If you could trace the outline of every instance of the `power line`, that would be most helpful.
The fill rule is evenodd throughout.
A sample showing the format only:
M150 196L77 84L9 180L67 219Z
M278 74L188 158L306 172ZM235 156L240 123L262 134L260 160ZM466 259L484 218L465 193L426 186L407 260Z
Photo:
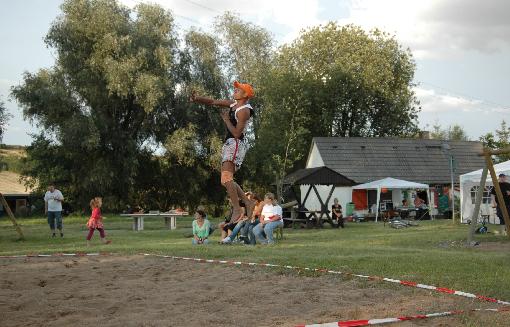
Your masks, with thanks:
M207 28L208 27L204 25L198 21L192 18L185 16L173 13L174 16L181 18L194 23L201 26L205 28Z
M217 10L201 4L191 0L182 0L187 2L202 8L218 14L223 14L223 12ZM277 32L271 32L269 33L273 33L283 38L285 38L285 35L282 34ZM184 17L183 15L182 17Z
M510 106L501 104L496 102L475 97L448 89L438 85L423 81L418 82L420 83L431 87L437 90L440 90L448 94L451 94L460 97L465 98L472 101L477 101L483 103L487 105L498 107L510 111Z
M207 10L221 14L223 13L219 11L209 7L193 1L189 0L183 0L185 1L192 4L205 9Z

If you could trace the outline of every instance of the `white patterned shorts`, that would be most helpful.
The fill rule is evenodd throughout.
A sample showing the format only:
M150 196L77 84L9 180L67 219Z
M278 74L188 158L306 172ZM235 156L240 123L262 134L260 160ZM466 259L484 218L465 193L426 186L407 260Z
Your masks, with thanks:
M233 162L237 171L240 168L243 162L245 156L248 149L248 145L246 141L233 138L228 138L223 145L222 150L222 163L228 161Z

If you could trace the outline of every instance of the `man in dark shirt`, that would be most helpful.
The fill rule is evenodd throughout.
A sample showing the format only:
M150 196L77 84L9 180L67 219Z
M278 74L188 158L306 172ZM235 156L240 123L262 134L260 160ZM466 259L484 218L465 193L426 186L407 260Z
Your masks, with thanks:
M507 211L510 213L510 184L506 180L506 174L499 174L499 184ZM496 195L494 186L491 191L491 198L492 206L497 208L497 215L500 221L500 225L503 225L503 233L506 233L505 224L504 218L501 209L501 205Z

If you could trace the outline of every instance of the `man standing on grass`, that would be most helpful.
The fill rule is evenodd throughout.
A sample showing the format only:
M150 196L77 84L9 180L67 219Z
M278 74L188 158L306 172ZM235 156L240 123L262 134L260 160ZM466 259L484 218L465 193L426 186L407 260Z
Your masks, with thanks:
M244 214L238 201L241 200L245 205L248 216L251 216L255 203L247 198L244 192L241 188L234 180L234 173L240 168L248 148L248 144L244 134L247 124L253 113L253 109L247 101L255 95L252 86L248 84L243 84L236 81L234 84L233 100L217 100L210 98L197 96L193 93L190 100L193 102L221 107L222 109L220 114L227 128L227 134L222 149L221 183L226 189L233 207L230 223L235 223L241 219Z
M502 173L498 176L499 181L499 185L501 190L504 201L504 204L500 204L496 194L494 186L491 191L491 202L493 207L496 207L497 216L502 226L502 233L505 234L508 232L508 228L505 228L505 223L501 208L502 205L505 205L508 213L510 214L510 184L506 180L506 175Z
M64 198L60 190L56 189L54 184L50 183L48 187L48 191L46 192L44 197L45 205L45 214L47 215L48 223L52 232L52 237L56 237L55 226L59 229L61 238L63 236L62 217L62 203Z

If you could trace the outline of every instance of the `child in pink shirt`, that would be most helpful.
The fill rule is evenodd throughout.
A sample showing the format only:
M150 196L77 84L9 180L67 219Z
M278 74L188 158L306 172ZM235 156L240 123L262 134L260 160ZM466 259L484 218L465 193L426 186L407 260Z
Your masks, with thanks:
M102 198L96 197L90 201L90 206L92 210L92 214L90 218L87 223L87 227L89 228L89 232L87 238L87 245L90 246L90 241L96 228L100 232L101 241L105 244L108 244L112 242L110 240L106 240L105 235L103 223L103 218L101 215Z

